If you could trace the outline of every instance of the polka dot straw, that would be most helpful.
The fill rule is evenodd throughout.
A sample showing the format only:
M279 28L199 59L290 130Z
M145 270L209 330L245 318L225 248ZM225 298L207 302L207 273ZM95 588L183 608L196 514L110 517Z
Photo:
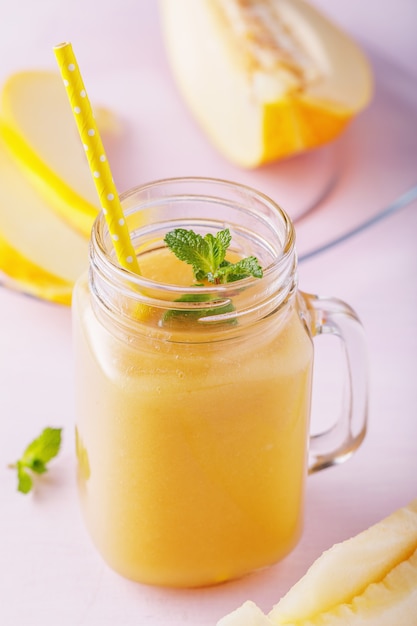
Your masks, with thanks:
M132 244L110 168L95 121L94 116L72 48L71 43L63 43L54 47L54 51L67 93L77 126L84 148L109 231L119 263L123 267L139 274L140 270Z

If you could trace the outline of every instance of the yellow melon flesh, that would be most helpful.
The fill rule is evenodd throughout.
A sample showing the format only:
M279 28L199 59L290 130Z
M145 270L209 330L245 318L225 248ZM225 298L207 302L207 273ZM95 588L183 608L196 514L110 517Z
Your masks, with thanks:
M18 168L0 137L0 269L11 281L11 286L33 295L54 301L69 304L74 281L88 267L88 240L67 225L54 211L50 209L36 193L24 175Z
M417 499L408 505L356 536L331 548L322 554L306 573L277 604L267 617L253 602L246 602L235 611L218 622L218 626L324 626L417 626Z
M3 139L27 177L53 209L69 224L88 238L92 224L99 210L98 198L81 141L78 134L62 80L57 73L51 72L28 71L14 74L6 81L1 95L0 126ZM105 114L100 116L107 124L108 120ZM100 124L99 113L96 120Z
M378 583L373 583L360 595L356 597L349 603L343 604L328 612L321 613L315 619L292 622L286 622L278 621L277 624L281 624L301 626L417 626L417 550L408 560L401 563L391 570L385 578Z
M217 626L273 626L273 622L267 617L255 603L251 601L247 601L240 607L231 613L222 618L217 624Z
M191 110L214 144L228 159L244 167L253 167L321 145L337 137L351 120L370 100L372 89L371 70L366 58L355 43L310 5L302 0L166 0L160 0L160 12L168 57L180 90Z
M69 306L71 303L73 284L53 274L46 271L26 258L10 245L4 238L0 236L0 284L4 284L7 287L34 297Z
M270 614L271 620L277 624L285 624L312 618L318 614L332 609L341 604L349 602L356 596L360 596L371 583L381 581L392 569L411 556L417 548L417 500L407 506L397 511L385 519L351 539L335 545L321 556L311 567L307 573L274 608Z

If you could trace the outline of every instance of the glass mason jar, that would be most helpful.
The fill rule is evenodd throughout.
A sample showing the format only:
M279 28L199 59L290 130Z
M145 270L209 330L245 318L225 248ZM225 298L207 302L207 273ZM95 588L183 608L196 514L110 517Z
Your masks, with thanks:
M278 561L294 547L301 535L306 474L346 459L364 438L366 420L367 372L362 326L349 306L339 301L302 294L297 288L297 263L294 228L286 213L264 194L243 186L219 180L190 178L159 181L136 188L122 195L122 203L142 275L133 274L118 265L104 217L100 213L92 229L89 276L78 280L73 298L76 386L76 425L79 490L85 521L94 543L106 561L123 576L144 583L183 587L216 584ZM205 235L228 227L232 235L231 258L255 255L264 269L263 278L250 277L232 283L194 286L187 266L166 249L163 239L167 232L180 226ZM314 336L330 332L341 339L346 387L340 417L328 431L311 439L309 429Z

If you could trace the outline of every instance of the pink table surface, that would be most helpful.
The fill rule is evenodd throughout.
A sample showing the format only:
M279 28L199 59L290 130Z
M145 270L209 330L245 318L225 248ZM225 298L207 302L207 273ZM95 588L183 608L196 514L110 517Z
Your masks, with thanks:
M213 626L220 617L250 598L267 612L324 549L355 534L417 496L417 280L417 203L411 194L402 209L346 241L300 263L300 284L303 290L341 297L356 309L366 328L371 373L369 431L361 450L344 465L322 472L308 479L305 532L296 550L278 565L215 588L182 591L153 588L129 582L112 572L95 552L83 527L78 507L74 476L71 328L69 310L0 287L0 625L5 626L102 626L173 625ZM152 0L121 0L117 3L79 0L66 3L49 0L2 2L0 16L0 81L15 70L33 68L56 69L51 46L63 40L72 41L92 100L109 107L121 118L123 130L118 142L107 147L120 191L146 180L179 175L209 175L243 181L272 195L296 219L331 185L331 189L314 210L296 223L300 257L371 218L417 184L417 132L416 42L417 6L415 0L319 0L315 2L362 43L375 69L376 91L372 105L352 125L341 139L322 150L248 173L225 162L208 143L180 100L168 69L159 30L157 4ZM17 493L14 473L5 466L19 457L25 445L47 425L64 427L63 449L39 488L28 497ZM316 391L315 416L331 393L322 383ZM318 359L318 380L331 380L332 367Z

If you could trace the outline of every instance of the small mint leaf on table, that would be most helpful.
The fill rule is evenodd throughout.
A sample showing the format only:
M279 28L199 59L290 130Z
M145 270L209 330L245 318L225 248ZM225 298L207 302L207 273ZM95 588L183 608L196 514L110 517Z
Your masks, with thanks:
M18 482L18 488L17 486L18 491L25 494L30 492L32 488L33 484L32 479L28 473L24 468L19 460L16 465L17 470Z
M61 435L62 429L48 427L43 430L40 436L35 439L26 447L21 458L15 464L10 466L17 470L18 484L17 490L25 494L30 492L33 486L33 481L29 471L39 474L47 472L47 463L57 455L60 449L61 443Z
M37 471L35 468L40 464L45 464L55 457L59 451L61 443L61 433L62 429L57 429L48 427L44 429L40 436L30 443L25 450L22 456L22 462L28 467Z

